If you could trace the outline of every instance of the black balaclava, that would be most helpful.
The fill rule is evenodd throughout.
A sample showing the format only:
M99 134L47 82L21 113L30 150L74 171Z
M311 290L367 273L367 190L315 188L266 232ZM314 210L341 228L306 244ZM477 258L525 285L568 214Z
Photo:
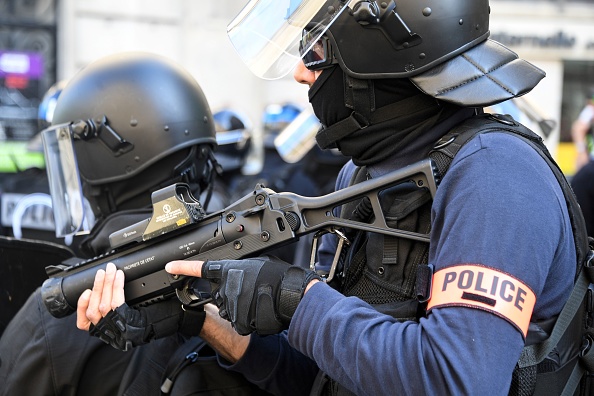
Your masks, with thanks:
M83 192L91 204L97 221L119 211L148 207L152 207L151 194L155 191L178 182L187 183L196 197L211 185L214 169L217 165L209 145L197 145L178 151L164 158L133 177L120 181L98 185L93 185L83 180Z
M413 142L433 126L457 111L459 107L439 101L422 93L407 79L385 79L367 80L368 94L363 100L367 108L353 109L352 100L348 100L350 87L355 83L362 82L346 76L340 67L335 66L323 71L309 90L309 99L315 113L323 127L316 137L322 148L331 147L327 144L320 144L321 136L328 127L348 118L355 112L358 116L362 111L367 113L358 118L369 119L375 112L383 114L382 118L365 127L336 138L332 143L345 155L351 157L356 165L373 165L395 154L403 152Z

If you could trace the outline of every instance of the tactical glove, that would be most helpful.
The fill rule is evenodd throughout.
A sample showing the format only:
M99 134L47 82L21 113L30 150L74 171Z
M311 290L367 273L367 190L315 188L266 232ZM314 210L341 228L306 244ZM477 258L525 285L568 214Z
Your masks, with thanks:
M209 261L203 263L202 272L202 278L211 280L212 295L215 303L219 308L220 316L231 322L235 330L241 335L247 335L253 332L263 335L276 334L287 328L308 284L312 279L321 279L315 272L291 265L275 257L259 257L254 259Z
M91 325L90 334L98 337L105 342L120 350L127 351L136 346L146 344L152 340L164 337L179 332L185 335L190 336L199 334L205 319L205 313L203 309L183 309L180 302L176 299L171 299L137 309L130 307L125 303L110 312L95 325Z

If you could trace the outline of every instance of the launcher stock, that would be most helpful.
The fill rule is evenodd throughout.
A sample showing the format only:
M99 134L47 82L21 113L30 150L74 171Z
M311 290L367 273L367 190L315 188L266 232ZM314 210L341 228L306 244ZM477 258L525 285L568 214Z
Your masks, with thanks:
M427 159L393 172L320 197L306 197L287 192L277 193L260 185L252 192L221 211L205 216L199 202L191 194L187 184L178 183L152 193L153 217L112 234L110 240L113 250L107 254L70 265L68 262L45 268L49 278L43 283L41 293L47 309L55 317L63 317L75 312L78 299L84 290L92 288L95 273L111 262L125 273L125 294L127 303L132 306L146 305L176 296L184 305L204 301L206 297L196 286L197 278L172 276L164 270L165 264L173 260L214 260L247 258L298 240L301 236L317 231L333 232L339 228L350 228L428 242L428 235L401 230L388 227L380 207L379 192L401 183L415 183L417 187L428 188L433 198L437 189L432 161ZM334 208L365 196L369 197L374 214L373 219L369 224L336 217L333 213Z

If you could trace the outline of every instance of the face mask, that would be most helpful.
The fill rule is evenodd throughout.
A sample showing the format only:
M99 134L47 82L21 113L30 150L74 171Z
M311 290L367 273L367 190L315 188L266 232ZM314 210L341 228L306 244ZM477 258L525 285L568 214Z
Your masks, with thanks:
M388 105L396 106L391 116L378 120L362 129L355 130L347 134L337 133L335 144L344 155L352 158L356 165L366 165L376 163L390 156L400 153L415 142L430 128L442 118L451 113L449 110L442 114L443 108L434 99L424 102L423 106L419 107L418 97L423 94L407 79L377 79L367 86L372 90L369 94L374 111ZM343 71L338 66L323 70L309 90L309 100L316 115L326 131L330 130L334 124L347 118L353 113L353 109L347 106L347 94L352 94ZM367 109L361 108L361 112Z
M312 106L314 112L323 126L327 127L350 116L353 111L345 106L344 95L344 76L342 71L337 65L336 66L323 70L308 92L309 100Z

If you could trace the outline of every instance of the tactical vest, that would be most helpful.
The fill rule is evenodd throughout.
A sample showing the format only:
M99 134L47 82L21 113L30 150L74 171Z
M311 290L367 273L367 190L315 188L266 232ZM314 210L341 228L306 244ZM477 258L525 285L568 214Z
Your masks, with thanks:
M472 117L458 125L439 140L429 155L436 167L436 182L442 179L460 148L479 133L500 132L512 134L533 147L547 162L558 180L565 196L574 235L577 259L574 291L559 316L544 322L530 324L525 346L513 374L509 395L589 394L594 386L588 383L588 377L594 373L594 351L590 348L594 340L594 329L592 325L594 314L594 270L590 259L592 254L588 241L584 220L571 188L539 136L509 116L483 114ZM431 285L431 273L428 269L429 243L359 231L346 232L352 243L343 260L342 274L333 285L347 296L357 296L381 312L392 316L400 321L417 320L425 315L425 307ZM380 199L387 225L402 230L428 234L430 230L431 195L428 190L418 188L410 183L396 186L384 192ZM311 394L338 395L353 395L324 374L319 374ZM365 222L372 213L368 199L343 205L341 216ZM357 168L350 182L351 186L369 177L365 168Z

